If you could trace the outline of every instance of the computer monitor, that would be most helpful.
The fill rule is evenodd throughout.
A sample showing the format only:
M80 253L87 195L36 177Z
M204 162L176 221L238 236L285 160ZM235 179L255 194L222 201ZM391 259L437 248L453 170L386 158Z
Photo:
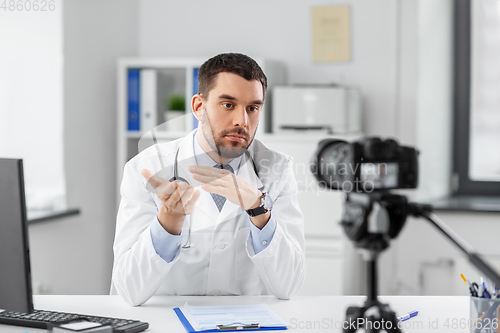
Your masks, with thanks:
M27 218L24 185L23 164L21 159L6 159L0 158L0 309L28 313L33 313L33 307L28 239L27 228Z

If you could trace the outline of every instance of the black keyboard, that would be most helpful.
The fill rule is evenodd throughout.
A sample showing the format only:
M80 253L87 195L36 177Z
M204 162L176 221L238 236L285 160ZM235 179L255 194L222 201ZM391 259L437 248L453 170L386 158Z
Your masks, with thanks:
M101 317L72 313L56 312L39 310L35 310L32 314L8 311L0 312L0 324L20 326L47 329L50 324L61 324L77 320L86 320L103 324L112 324L114 333L135 333L144 331L149 327L148 323L135 320L131 320L116 318Z

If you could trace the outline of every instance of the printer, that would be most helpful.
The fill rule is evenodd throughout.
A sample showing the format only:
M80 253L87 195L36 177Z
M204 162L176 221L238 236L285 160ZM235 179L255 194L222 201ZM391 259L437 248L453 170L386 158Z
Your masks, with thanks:
M361 97L358 89L349 87L333 85L305 85L303 86L274 86L272 94L272 129L273 133L282 133L296 131L306 131L323 130L330 134L361 132Z

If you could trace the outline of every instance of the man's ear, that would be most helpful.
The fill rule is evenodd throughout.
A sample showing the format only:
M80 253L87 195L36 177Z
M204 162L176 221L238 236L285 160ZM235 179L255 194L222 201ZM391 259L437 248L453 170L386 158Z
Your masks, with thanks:
M193 113L198 121L201 122L202 118L202 116L203 104L204 100L202 96L198 94L195 94L192 98L191 105Z

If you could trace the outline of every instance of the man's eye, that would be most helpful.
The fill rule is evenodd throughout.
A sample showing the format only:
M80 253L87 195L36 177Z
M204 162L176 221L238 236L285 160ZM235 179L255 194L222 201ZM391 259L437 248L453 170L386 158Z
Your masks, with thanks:
M224 103L222 104L225 108L229 109L233 107L234 106L230 103Z
M259 107L255 106L252 106L248 107L248 109L250 112L254 112L259 110Z

